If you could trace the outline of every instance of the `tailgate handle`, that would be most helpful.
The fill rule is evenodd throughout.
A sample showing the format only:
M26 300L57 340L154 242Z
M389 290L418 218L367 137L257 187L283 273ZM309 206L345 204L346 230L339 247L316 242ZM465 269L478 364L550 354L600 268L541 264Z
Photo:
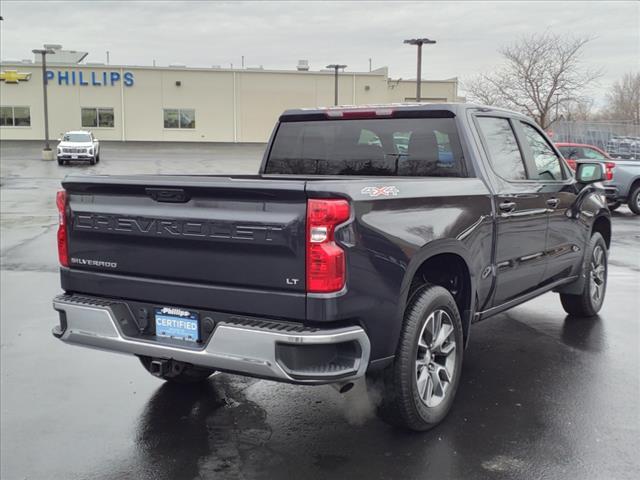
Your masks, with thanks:
M156 201L160 202L173 203L184 203L188 202L190 198L186 192L182 189L176 188L146 188L145 191L150 197Z

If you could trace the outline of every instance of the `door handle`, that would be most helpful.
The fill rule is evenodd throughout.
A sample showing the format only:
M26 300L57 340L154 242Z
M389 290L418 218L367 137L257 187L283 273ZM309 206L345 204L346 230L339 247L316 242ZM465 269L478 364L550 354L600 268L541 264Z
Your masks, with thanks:
M514 211L516 207L516 202L506 201L499 204L499 209L503 212L512 212Z
M553 209L557 208L559 204L559 199L555 198L551 198L546 201L547 206Z

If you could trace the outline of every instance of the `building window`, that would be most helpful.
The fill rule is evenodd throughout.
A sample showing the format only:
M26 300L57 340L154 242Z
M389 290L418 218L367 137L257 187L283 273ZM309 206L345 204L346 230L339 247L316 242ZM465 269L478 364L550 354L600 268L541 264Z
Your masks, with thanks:
M95 127L104 128L114 128L114 108L81 108L81 121L82 127L97 128Z
M164 109L164 128L169 129L195 129L195 109Z
M30 114L30 107L22 107L2 106L0 109L0 126L27 127L31 127Z

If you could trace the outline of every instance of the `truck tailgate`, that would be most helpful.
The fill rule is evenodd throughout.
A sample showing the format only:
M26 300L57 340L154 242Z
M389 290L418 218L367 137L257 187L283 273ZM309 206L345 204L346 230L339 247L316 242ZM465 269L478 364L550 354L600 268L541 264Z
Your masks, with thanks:
M68 199L68 242L70 270L148 279L154 283L164 281L239 288L263 292L267 290L303 294L305 290L305 224L306 202L305 181L263 180L258 177L174 176L106 176L78 177L67 177L63 183Z

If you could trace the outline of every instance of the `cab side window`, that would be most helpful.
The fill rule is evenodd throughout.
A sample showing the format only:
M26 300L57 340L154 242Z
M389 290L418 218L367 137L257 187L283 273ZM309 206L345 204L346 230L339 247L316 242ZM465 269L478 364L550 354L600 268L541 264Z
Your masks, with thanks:
M486 143L488 150L488 154L494 171L501 177L506 180L526 180L527 177L523 160L516 138L515 134L508 119L495 117L477 117L478 124Z
M532 151L537 172L537 179L542 180L563 180L563 172L561 166L559 157L555 153L546 140L536 129L527 123L521 122L522 127L527 141Z

